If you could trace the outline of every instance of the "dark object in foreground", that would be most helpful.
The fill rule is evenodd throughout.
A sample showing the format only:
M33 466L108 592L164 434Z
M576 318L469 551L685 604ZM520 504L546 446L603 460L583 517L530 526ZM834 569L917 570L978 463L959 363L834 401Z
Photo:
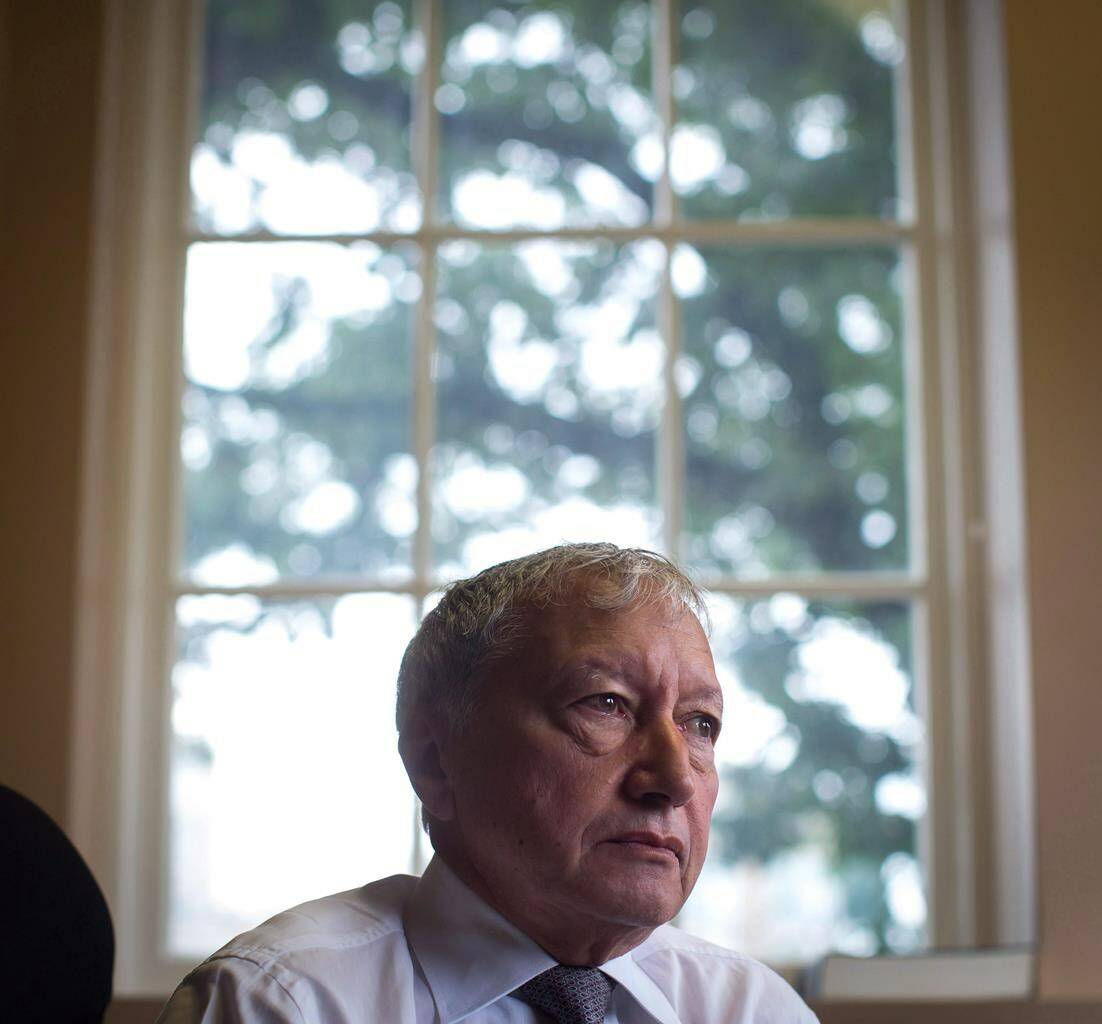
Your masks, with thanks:
M84 860L60 827L32 802L4 785L0 785L0 915L5 933L0 965L0 990L3 994L5 1019L30 1024L100 1024L111 997L115 943L107 902Z

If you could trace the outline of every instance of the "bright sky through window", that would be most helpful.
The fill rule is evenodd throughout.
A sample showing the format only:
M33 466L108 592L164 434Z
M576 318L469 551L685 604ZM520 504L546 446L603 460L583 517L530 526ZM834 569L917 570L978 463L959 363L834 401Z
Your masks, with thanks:
M583 6L462 0L433 4L434 32L415 22L409 3L367 3L357 12L316 0L302 22L259 22L250 4L207 4L202 102L191 160L192 236L187 253L180 450L183 536L174 677L169 948L184 956L203 952L287 903L419 865L415 802L394 755L392 708L395 665L418 617L447 580L563 540L606 539L672 551L713 587L713 644L731 718L717 752L726 777L711 856L684 923L770 960L804 960L832 948L858 953L916 948L926 923L916 834L924 819L923 727L914 710L912 588L888 589L875 581L913 571L908 460L905 306L912 301L896 175L895 100L903 44L880 3L815 0L788 12L755 3L662 6L633 1ZM308 836L283 834L276 809L245 795L258 769L287 801L310 804ZM367 779L380 794L368 819L340 810L360 805ZM828 598L785 581L836 582Z

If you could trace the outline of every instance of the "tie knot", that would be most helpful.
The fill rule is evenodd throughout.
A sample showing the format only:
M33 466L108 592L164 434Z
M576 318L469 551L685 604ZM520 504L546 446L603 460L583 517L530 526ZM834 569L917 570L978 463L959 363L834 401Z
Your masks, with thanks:
M532 979L517 989L514 995L550 1016L559 1024L602 1024L612 991L612 981L597 968L556 965Z

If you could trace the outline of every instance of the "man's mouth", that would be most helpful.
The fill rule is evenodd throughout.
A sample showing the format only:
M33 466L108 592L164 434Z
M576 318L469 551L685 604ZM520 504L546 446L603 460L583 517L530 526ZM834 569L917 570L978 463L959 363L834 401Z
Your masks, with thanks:
M656 855L671 858L680 863L684 853L684 844L678 837L647 831L632 831L610 837L606 842L621 846L628 850L634 850L642 855Z

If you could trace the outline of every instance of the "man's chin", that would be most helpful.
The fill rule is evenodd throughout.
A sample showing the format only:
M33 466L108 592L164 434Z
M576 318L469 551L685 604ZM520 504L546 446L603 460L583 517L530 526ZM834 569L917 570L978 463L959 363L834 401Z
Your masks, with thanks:
M599 891L585 894L585 903L588 913L627 927L654 929L670 921L679 911L683 902L680 889L675 893L663 888L659 889L643 881L633 883L630 879L613 882L605 880Z

